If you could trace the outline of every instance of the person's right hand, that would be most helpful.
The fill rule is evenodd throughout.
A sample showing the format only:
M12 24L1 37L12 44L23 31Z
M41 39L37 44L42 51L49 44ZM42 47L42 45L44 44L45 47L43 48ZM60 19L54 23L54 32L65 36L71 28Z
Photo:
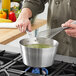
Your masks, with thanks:
M62 23L62 27L70 27L70 28L65 30L66 34L69 36L76 38L76 24L70 24L76 20L69 20L67 21L63 24Z
M32 31L31 27L31 23L29 19L27 18L18 18L16 22L16 26L21 32L25 32L26 30L26 29L31 32Z

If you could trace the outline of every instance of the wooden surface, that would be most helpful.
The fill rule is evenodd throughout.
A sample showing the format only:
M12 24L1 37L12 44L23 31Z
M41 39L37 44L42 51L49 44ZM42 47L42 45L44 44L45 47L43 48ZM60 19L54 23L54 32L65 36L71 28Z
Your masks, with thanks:
M26 34L27 33L22 33L17 29L4 29L0 28L0 44L6 44L22 36ZM46 20L36 19L34 23L32 25L32 30L34 30L44 25L45 23L46 25Z

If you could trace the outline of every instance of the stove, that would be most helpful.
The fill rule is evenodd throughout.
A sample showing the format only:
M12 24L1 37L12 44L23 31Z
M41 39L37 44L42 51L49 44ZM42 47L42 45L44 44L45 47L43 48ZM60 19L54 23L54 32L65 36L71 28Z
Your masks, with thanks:
M5 50L1 50L0 53L0 69L4 68L5 67L9 64L13 62L15 59L15 58L19 56L21 54L17 53L7 52Z
M31 67L24 65L21 54L20 53L16 53L8 52L5 50L1 50L0 53L0 76L76 76L76 64L72 63L65 62L61 61L55 60L53 65L48 67L38 68Z

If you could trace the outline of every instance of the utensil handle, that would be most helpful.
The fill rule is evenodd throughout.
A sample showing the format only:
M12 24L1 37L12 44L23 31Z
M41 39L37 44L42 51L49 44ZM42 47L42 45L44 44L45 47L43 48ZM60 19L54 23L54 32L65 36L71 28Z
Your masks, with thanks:
M63 30L71 28L69 27L62 27Z
M74 21L70 24L76 24L76 21Z
M34 38L33 34L31 33L33 32L29 32L27 28L26 30L27 35L28 33L28 38Z

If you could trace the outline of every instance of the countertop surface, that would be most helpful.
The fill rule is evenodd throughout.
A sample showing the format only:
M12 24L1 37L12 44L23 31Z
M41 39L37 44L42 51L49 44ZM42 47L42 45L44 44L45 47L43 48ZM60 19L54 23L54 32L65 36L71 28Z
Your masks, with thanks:
M27 33L22 33L17 29L6 29L0 28L0 44L6 44L22 36L26 34ZM34 30L46 24L48 22L46 20L40 19L36 19L32 25L32 30Z

